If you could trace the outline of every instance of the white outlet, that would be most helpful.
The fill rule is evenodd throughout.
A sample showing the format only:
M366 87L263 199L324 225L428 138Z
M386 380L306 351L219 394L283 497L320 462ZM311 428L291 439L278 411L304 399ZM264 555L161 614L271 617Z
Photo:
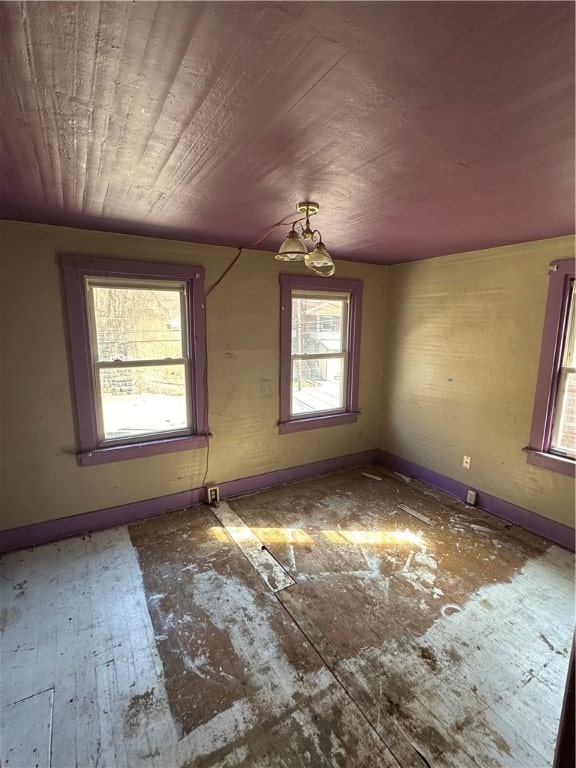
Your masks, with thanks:
M216 486L205 486L205 494L207 503L212 506L218 506L220 501L219 494L219 488Z
M474 506L476 505L477 497L477 493L473 490L468 490L467 493L467 499L466 497L467 504Z
M464 455L463 458L463 467L467 469L470 469L471 465L471 457L469 456Z

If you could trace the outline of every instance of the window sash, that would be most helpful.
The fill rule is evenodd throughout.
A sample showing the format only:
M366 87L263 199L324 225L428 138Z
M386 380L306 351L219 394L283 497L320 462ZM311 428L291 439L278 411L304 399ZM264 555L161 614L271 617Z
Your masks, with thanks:
M182 282L132 279L118 280L117 278L93 277L85 277L89 320L89 338L91 350L94 403L98 444L101 447L138 443L145 439L176 437L189 434L194 430L192 399L192 375L190 358L186 353L189 347L188 342L189 334L186 309L188 301L186 284ZM178 292L180 311L180 343L182 356L177 358L130 358L126 360L98 360L97 317L93 289L98 287L135 291L139 290L146 291ZM103 394L101 390L101 380L100 371L126 368L140 368L172 366L184 366L184 393L186 404L186 425L179 429L156 429L148 431L140 431L131 436L124 435L115 437L106 437Z
M193 428L193 412L191 392L191 369L190 360L186 358L178 360L173 359L153 361L146 360L141 364L127 361L120 364L105 362L96 362L93 367L94 374L93 379L95 398L95 406L99 443L101 447L137 443L143 439L166 438L180 436L189 434ZM106 437L104 422L104 403L101 388L100 370L120 370L128 368L147 368L157 366L165 367L170 365L184 367L184 392L186 399L186 426L179 429L159 429L137 432L132 436Z
M291 366L290 393L290 417L295 419L309 417L307 416L334 414L346 412L347 408L346 398L347 388L348 366L348 353L331 353L314 355L310 354L304 355L292 355ZM337 408L318 409L312 410L296 411L293 409L294 395L294 362L302 360L306 361L323 360L342 360L342 377L339 388L339 398L342 402L342 406Z
M573 448L561 444L561 439L564 429L569 394L567 388L567 384L569 375L576 375L576 367L563 367L559 379L557 396L554 413L553 431L550 446L550 452L569 457L576 458L576 452Z
M571 291L569 301L569 312L565 335L565 339L562 364L566 367L572 367L575 365L574 354L576 343L576 281L571 281Z
M103 287L111 289L120 289L167 292L178 292L180 300L180 330L181 354L183 358L188 357L189 341L189 335L187 307L189 298L186 283L179 281L168 281L132 279L120 280L116 278L99 277L95 278L86 276L85 280L87 307L88 305L90 343L93 361L118 363L125 362L120 360L108 361L98 360L97 324L93 288ZM143 362L149 358L130 358L129 362ZM165 358L171 360L177 358Z
M290 315L291 325L294 318L294 312L295 302L299 300L312 300L324 303L331 302L336 302L343 305L341 314L332 316L341 319L341 325L338 332L340 337L340 349L335 352L337 354L348 353L349 341L348 335L349 325L349 319L351 303L351 296L349 292L323 292L315 291L291 290L291 313ZM317 315L319 328L320 332L328 333L333 331L333 325L330 329L322 328L322 315ZM319 355L324 354L334 354L335 353L302 353L303 354ZM291 356L294 357L297 353L294 352L291 344Z
M289 404L289 415L291 419L298 419L346 412L347 408L348 351L349 343L348 336L350 305L350 296L348 292L334 293L319 291L313 291L291 290L291 310L290 321L292 326L296 302L304 299L321 302L337 302L342 305L342 313L336 316L341 318L340 337L340 350L334 352L316 353L296 353L291 350ZM339 388L339 399L342 403L341 407L313 410L295 411L293 407L294 399L294 361L332 360L343 360L342 369L343 373ZM322 316L318 314L318 325L320 331L327 330L322 328Z
M181 365L189 361L189 357L184 357L180 358L169 358L147 359L120 360L108 361L94 361L93 366L98 369L115 368L123 368L155 366Z
M316 353L310 353L292 354L292 359L295 360L322 359L339 358L347 355L348 354L344 351L340 352Z
M552 417L552 428L549 451L557 454L574 458L576 454L574 448L561 444L567 412L569 394L567 389L569 376L576 373L576 368L574 364L574 350L576 318L575 295L576 283L571 280L567 320L562 335L564 340L561 359L561 365L558 375L556 386L556 395Z

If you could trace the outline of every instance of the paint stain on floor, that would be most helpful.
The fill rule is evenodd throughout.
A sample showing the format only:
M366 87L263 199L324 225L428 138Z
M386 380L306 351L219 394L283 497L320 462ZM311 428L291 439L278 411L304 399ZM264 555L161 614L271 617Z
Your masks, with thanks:
M148 607L163 668L168 703L182 738L247 704L249 715L233 728L230 742L197 754L191 767L223 766L371 765L367 752L355 742L355 734L368 728L382 751L375 764L425 767L426 762L451 768L501 768L514 759L519 767L550 764L561 695L548 696L552 657L567 648L565 622L557 640L546 626L565 610L565 594L556 601L554 579L563 579L569 594L570 563L546 542L452 498L375 466L367 472L349 470L228 501L231 507L296 583L273 595L207 507L187 510L128 527L141 567ZM531 716L532 697L522 698L528 671L547 712L529 735L524 724ZM539 640L521 649L523 627ZM526 607L535 580L541 593ZM509 648L501 660L500 646Z

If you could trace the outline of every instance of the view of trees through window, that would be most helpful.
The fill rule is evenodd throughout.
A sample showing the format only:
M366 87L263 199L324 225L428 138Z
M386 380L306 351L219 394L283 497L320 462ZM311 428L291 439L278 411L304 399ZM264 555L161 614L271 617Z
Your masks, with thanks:
M303 294L292 298L292 378L291 411L292 415L340 410L345 408L346 337L348 302L347 296L337 297L307 296Z
M101 439L107 440L159 433L173 433L189 428L188 378L190 361L187 356L186 328L184 306L184 285L176 283L149 286L129 280L113 284L97 280L89 280L88 286L92 323L91 331L95 386L99 398Z

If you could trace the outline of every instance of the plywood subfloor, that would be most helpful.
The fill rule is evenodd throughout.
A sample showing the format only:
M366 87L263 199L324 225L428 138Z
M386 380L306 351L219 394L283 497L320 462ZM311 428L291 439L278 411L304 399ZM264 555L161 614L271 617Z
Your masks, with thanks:
M546 768L552 761L574 622L574 556L498 519L378 466L345 471L231 500L217 517L206 507L180 511L151 520L8 555L2 561L1 754L5 768L59 767L162 768L245 766L250 768L349 767Z

